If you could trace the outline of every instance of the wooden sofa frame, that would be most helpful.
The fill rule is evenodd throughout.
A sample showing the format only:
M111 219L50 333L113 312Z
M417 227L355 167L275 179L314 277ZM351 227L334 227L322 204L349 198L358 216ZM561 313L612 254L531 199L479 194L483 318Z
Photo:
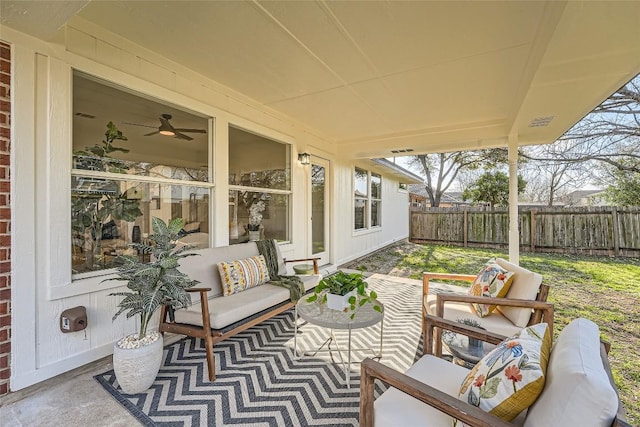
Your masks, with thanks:
M361 364L360 401L360 427L374 427L374 380L377 379L431 406L440 411L473 427L514 427L510 423L467 403L371 359L367 358ZM506 338L501 335L479 330L462 324L433 316L427 315L426 322L426 336L433 337L434 328L445 329L494 344L498 344ZM600 354L611 385L617 391L608 360L609 343L602 342ZM610 427L633 427L626 421L625 408L618 397L618 408L616 416Z
M202 326L183 323L178 323L173 320L173 315L166 305L161 307L160 317L159 332L163 334L166 332L185 335L191 337L202 338L204 341L206 352L207 365L210 381L215 381L216 376L215 369L215 358L213 345L225 339L235 335L263 321L294 307L295 304L288 302L276 305L257 316L247 321L241 321L222 330L212 329L210 322L210 312L208 302L207 293L212 288L190 288L186 290L191 293L200 293L200 299L202 318ZM284 259L284 263L290 263L308 261L313 261L314 274L319 274L318 260L321 258L315 258L309 258L288 260Z
M533 309L527 326L539 323L545 321L549 326L552 334L554 321L553 312L553 305L546 302L549 292L549 286L542 283L534 300L527 300L507 298L493 298L481 296L472 296L460 294L436 294L436 311L435 315L441 318L444 316L444 305L448 302L462 302L471 303L490 304ZM440 357L442 350L442 330L438 329L434 335L435 341L428 341L425 334L426 330L426 325L425 320L428 315L424 300L429 291L430 279L449 280L454 280L472 282L476 279L476 275L424 272L423 277L422 312L422 333L425 338L425 352L431 353L431 345L435 345L435 355ZM484 331L480 329L476 329L477 332Z

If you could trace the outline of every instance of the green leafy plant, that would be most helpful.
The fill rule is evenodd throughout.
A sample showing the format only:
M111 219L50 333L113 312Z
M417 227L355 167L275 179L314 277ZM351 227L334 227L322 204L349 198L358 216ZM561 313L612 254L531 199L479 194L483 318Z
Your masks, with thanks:
M466 318L462 318L464 319L457 318L456 321L458 323L473 327L480 328L484 329L479 322L476 321L472 319Z
M127 162L113 158L112 153L117 152L127 153L131 150L122 147L118 147L113 144L117 141L127 141L128 139L111 121L107 123L107 130L105 133L105 138L100 145L96 144L74 152L74 156L76 160L76 168L117 173L125 173L127 168Z
M120 193L119 187L103 180L93 180L93 186L86 192L76 191L72 194L72 229L74 236L85 243L85 270L90 271L102 268L101 262L101 244L103 225L111 219L131 222L143 214L139 207L139 199L128 199L127 193ZM114 146L115 141L126 141L127 137L122 134L113 123L109 122L101 145L96 145L74 152L75 167L86 170L104 171L116 173L122 173L126 171L126 162L112 158L110 153L117 152L128 153L127 149ZM79 183L81 178L75 178Z
M117 270L116 276L106 280L115 280L126 281L130 292L116 292L108 295L125 297L118 305L119 309L113 317L114 320L123 313L127 311L127 319L139 314L140 322L139 339L145 338L148 324L155 311L163 304L177 309L189 306L191 302L190 294L185 290L199 283L178 270L180 259L189 256L198 255L191 253L185 253L191 246L184 246L177 248L176 242L178 235L184 224L182 218L173 219L168 224L155 216L152 220L153 234L149 236L150 244L142 243L129 245L141 254L151 254L151 262L142 262L138 256L118 256L123 263Z
M337 273L323 278L315 288L313 294L307 298L307 302L312 302L317 301L322 304L326 302L328 293L344 296L355 290L357 295L349 297L349 310L353 311L351 318L355 317L355 310L360 307L368 303L373 303L377 300L377 295L375 291L367 291L368 284L365 282L362 274L354 273L345 273L339 270ZM378 304L374 304L374 310L381 312L383 308Z

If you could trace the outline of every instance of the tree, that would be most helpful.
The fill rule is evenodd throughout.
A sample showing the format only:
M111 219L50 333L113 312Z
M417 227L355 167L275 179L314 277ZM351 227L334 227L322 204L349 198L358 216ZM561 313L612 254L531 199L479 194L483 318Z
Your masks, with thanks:
M412 156L409 163L413 166L418 168L426 178L425 189L429 198L430 205L437 208L440 204L442 196L450 187L461 171L478 169L482 167L489 168L495 167L496 164L506 161L506 155L501 149L489 149L487 150L473 151L465 152L461 151L446 153L429 154Z
M462 195L463 200L470 200L476 202L482 202L489 203L492 209L496 206L508 206L509 198L509 177L503 172L497 171L495 172L487 172L480 176L476 183L464 191ZM522 193L526 186L526 181L520 176L518 176L518 194Z
M568 170L582 170L583 178L586 171L592 175L593 179L609 185L608 194L616 194L616 187L627 187L628 183L640 181L640 107L640 74L628 83L619 89L562 136L559 140L543 149L536 147L527 147L522 149L520 155L537 167L550 164L567 165ZM578 181L575 177L568 176L559 181L563 183L571 179Z
M613 205L626 206L640 206L640 174L629 173L625 171L615 168L609 167L609 178L614 184L607 187L604 195L606 200Z
M562 160L563 154L572 149L572 145L566 141L559 141L553 144L522 148L527 152L559 160L537 161L522 161L520 170L527 182L525 194L530 201L544 203L550 206L567 194L582 187L586 181L592 178L592 162L566 162Z

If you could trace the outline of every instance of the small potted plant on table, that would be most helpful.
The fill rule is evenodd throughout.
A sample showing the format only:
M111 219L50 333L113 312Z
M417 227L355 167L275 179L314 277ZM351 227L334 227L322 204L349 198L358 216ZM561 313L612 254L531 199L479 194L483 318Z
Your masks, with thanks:
M131 394L139 393L149 388L155 379L162 361L163 347L162 336L156 331L148 332L148 325L154 313L164 304L177 309L189 306L192 300L186 289L194 286L197 282L178 270L179 259L196 254L183 252L193 247L187 245L177 249L175 242L184 223L181 218L173 219L167 225L163 220L153 217L152 224L154 234L149 236L148 242L130 245L141 254L151 254L150 262L142 262L138 256L119 256L123 263L117 270L116 276L106 280L115 280L126 281L130 292L116 292L109 295L126 297L118 304L119 309L113 317L114 321L122 313L127 312L127 319L139 314L140 326L139 332L125 337L114 344L113 364L118 383L124 392Z
M368 285L364 280L362 274L356 273L345 273L340 271L322 279L316 287L313 294L307 298L308 302L318 301L321 304L327 304L327 308L343 311L352 310L351 318L354 318L356 309L367 303L375 303L377 296L375 291L366 292ZM373 308L380 313L382 309L379 304L375 304Z

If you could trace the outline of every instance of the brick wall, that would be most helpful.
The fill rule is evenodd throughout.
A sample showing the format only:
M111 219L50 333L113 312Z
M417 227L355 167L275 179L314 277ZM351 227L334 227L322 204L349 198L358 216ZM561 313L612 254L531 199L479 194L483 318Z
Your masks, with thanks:
M11 219L10 196L10 97L11 63L10 46L0 41L0 396L8 393L9 389L11 337L11 309L10 305L11 289Z

